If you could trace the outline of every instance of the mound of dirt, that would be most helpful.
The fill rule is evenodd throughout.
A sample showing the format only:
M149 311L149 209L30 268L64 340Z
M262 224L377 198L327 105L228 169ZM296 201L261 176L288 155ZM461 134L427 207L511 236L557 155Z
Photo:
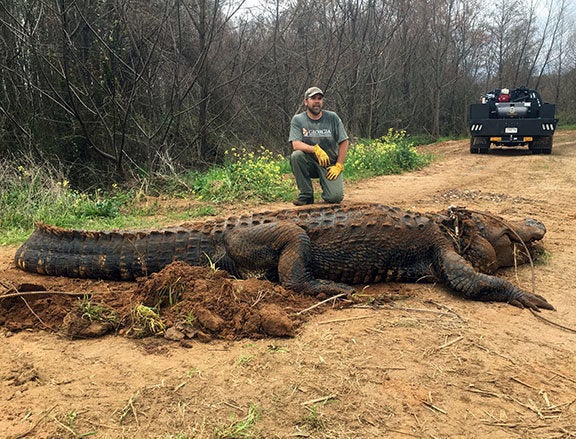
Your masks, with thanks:
M238 280L230 278L227 272L200 266L191 266L183 262L174 262L160 272L138 282L136 295L144 306L159 309L167 326L171 328L167 333L168 337L177 339L196 338L207 340L214 338L234 339L241 338L260 338L268 336L293 336L297 328L304 320L298 312L311 306L318 301L315 298L296 294L268 281L254 279ZM138 327L137 318L133 315L131 329Z
M10 331L37 328L53 331L71 338L90 338L113 332L130 337L160 336L186 344L186 340L193 339L208 341L215 339L233 340L242 338L285 337L294 336L299 326L309 317L330 307L343 307L352 304L353 300L335 300L301 313L319 302L318 298L297 294L271 282L256 279L240 280L231 278L227 272L199 266L191 266L183 262L174 262L161 271L134 283L127 282L90 284L91 291L86 291L86 285L80 284L77 292L55 291L53 278L45 278L51 285L24 284L14 285L0 301L0 325Z

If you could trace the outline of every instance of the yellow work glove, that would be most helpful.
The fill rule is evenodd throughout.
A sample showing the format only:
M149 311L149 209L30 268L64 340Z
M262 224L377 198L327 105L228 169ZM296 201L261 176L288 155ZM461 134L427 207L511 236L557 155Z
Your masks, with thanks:
M343 165L337 162L335 165L329 167L326 175L327 179L332 180L336 179L343 171L344 169Z
M324 167L329 165L330 161L329 157L325 151L317 144L313 146L313 153L315 154L318 161L320 165Z

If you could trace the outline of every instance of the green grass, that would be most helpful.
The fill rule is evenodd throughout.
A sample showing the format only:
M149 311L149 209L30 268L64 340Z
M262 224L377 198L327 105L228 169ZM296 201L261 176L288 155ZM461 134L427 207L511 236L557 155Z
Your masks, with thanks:
M98 431L91 431L84 433L79 433L76 427L76 423L78 416L78 412L73 410L68 413L60 416L60 419L53 417L54 420L62 429L67 431L72 437L77 438L85 438L99 434Z
M61 227L91 229L118 229L155 227L163 221L180 222L218 213L233 203L253 204L277 201L290 201L298 194L287 158L277 155L262 147L255 151L230 149L223 165L210 167L206 172L192 171L180 174L144 176L133 184L133 189L122 189L117 186L90 192L80 192L70 187L65 170L26 158L0 160L0 245L20 244L29 236L36 222L43 222ZM432 162L432 156L417 152L415 145L430 142L429 137L407 137L405 133L391 130L380 139L363 139L351 145L345 165L345 179L351 181L387 174L396 174L420 168ZM157 202L144 206L138 201L147 195L189 199L192 206L184 210L170 207L163 207Z
M116 186L107 192L98 190L90 194L77 191L70 187L63 171L46 164L40 165L30 159L23 159L19 165L7 160L0 160L0 245L19 243L28 236L35 222L40 221L64 227L88 227L111 228L132 226L141 221L138 217L120 214L122 207L129 206L135 195L130 191L120 191Z
M110 309L103 304L99 303L95 303L90 300L87 295L83 298L78 301L78 308L81 314L81 317L91 322L102 322L112 324L118 323L118 316L115 311Z
M230 417L228 425L217 427L214 432L214 437L220 439L236 439L260 437L257 429L256 424L259 419L260 415L258 408L255 405L251 404L249 408L246 416L240 419L236 419L233 415Z
M161 335L166 329L166 325L162 320L158 311L154 308L149 307L139 303L132 311L132 324L128 332L129 335L135 338L141 338L152 335Z
M304 426L311 430L322 430L325 426L324 420L319 410L317 405L310 406L306 406L307 413L304 415L299 423L300 426L304 427Z

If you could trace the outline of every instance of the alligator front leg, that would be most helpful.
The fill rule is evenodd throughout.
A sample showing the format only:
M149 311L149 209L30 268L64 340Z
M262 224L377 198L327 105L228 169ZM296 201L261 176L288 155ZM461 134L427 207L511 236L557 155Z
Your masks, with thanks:
M435 260L434 266L437 277L443 281L460 295L471 300L505 302L518 307L529 308L539 312L539 308L554 310L553 306L542 296L525 292L505 280L478 272L463 258L453 251L442 250Z
M282 286L297 292L313 295L323 294L332 295L355 292L353 288L347 285L327 280L316 279L312 270L312 262L310 238L303 229L292 222L286 221L272 224L265 224L236 229L226 232L224 241L227 257L233 262L235 274L241 277L248 277L258 273L270 277L271 272L276 274Z

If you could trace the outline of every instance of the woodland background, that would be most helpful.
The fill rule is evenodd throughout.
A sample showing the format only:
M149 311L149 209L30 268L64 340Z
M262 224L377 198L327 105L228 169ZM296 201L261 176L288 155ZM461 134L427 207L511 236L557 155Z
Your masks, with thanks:
M569 0L287 0L248 2L237 0L2 0L0 7L0 154L4 157L34 156L39 161L66 163L74 186L109 178L119 181L165 168L197 169L221 162L232 147L256 148L260 146L285 156L289 151L287 136L290 119L301 107L304 89L315 84L326 92L326 108L338 111L352 137L378 138L392 128L436 137L465 135L468 106L489 89L524 85L538 89L546 101L556 103L561 124L576 124L576 32L574 3Z

